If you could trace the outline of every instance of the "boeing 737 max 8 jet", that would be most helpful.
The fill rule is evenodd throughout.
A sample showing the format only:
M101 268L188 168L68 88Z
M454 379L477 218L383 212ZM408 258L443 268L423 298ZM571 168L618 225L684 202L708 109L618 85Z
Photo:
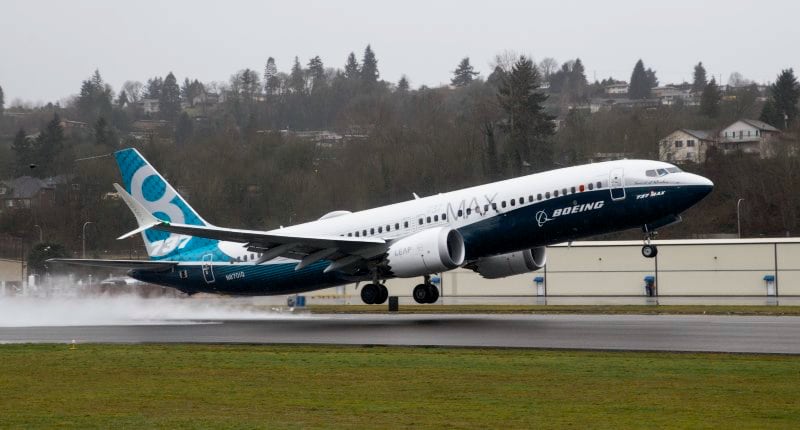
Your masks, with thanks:
M384 303L389 294L382 282L391 278L423 277L424 281L413 289L413 298L420 303L434 303L440 294L428 278L433 274L465 266L486 278L499 278L537 270L545 266L547 245L638 227L644 229L643 257L654 258L658 249L649 243L655 230L680 220L680 214L712 192L713 182L664 162L641 160L618 160L558 169L357 212L334 211L315 221L268 231L247 230L217 227L204 220L144 158L136 149L125 149L114 153L124 186L113 184L136 218L139 227L121 238L142 234L150 260L55 259L50 261L128 269L131 277L148 282L173 287L190 294L200 292L236 295L275 295L311 291L355 282L368 281L361 289L361 298L368 304Z

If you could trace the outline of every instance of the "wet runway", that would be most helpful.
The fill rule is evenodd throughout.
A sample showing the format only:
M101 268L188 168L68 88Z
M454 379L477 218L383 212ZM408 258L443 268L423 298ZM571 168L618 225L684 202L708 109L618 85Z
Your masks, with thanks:
M428 315L302 315L240 320L162 321L118 325L14 327L0 327L0 343L41 342L69 342L74 339L78 342L139 343L223 343L389 345L549 348L624 350L701 351L800 354L800 317L681 316L607 315Z

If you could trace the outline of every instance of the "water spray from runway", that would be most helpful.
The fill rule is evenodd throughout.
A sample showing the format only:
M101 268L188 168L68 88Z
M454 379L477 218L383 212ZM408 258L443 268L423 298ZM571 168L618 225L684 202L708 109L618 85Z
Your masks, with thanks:
M267 320L309 317L289 312L278 304L286 302L279 298L235 298L208 296L204 297L167 297L145 298L135 294L92 294L78 295L64 292L76 291L61 287L45 291L39 290L37 294L0 296L0 327L52 326L189 324L229 320Z

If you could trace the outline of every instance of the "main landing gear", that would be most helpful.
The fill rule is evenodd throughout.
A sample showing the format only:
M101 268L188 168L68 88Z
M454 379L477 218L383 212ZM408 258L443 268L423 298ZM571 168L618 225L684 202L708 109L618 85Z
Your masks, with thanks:
M647 230L645 225L645 230L644 245L641 250L642 254L645 258L654 258L658 255L658 250L656 246L651 244L651 240L656 236L657 232Z
M416 286L413 291L413 297L416 302L420 304L430 304L434 303L438 300L439 296L439 291L436 286L431 283L429 276L424 276L424 283Z
M388 298L389 294L387 287L384 285L376 282L364 286L361 291L361 295L362 301L366 304L381 304L385 303Z

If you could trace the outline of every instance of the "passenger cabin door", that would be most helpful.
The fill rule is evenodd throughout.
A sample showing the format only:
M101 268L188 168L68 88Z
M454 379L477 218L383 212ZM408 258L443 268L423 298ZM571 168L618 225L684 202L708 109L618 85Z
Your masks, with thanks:
M626 195L624 185L624 172L623 168L615 168L610 172L609 181L609 185L611 197L612 200L617 201L625 199Z
M210 253L203 255L202 260L202 272L204 279L207 284L211 284L215 282L212 261L214 256Z

